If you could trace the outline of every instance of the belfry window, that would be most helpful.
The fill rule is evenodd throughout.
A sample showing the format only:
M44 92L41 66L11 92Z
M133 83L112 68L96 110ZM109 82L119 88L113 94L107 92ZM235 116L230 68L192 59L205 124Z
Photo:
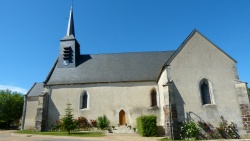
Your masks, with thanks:
M203 105L208 104L212 104L211 100L211 96L209 88L209 84L207 80L205 79L203 79L200 84L200 88L202 103Z
M84 109L88 108L88 99L89 97L87 92L85 91L83 91L80 96L80 102L79 106L80 104L80 109Z
M150 93L151 99L151 107L157 106L157 94L155 89L152 89Z

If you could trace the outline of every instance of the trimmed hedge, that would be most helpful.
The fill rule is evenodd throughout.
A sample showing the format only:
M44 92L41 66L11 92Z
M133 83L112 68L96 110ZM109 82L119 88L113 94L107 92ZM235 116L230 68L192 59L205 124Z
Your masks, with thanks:
M157 121L157 117L154 115L150 115L146 116L141 116L136 119L137 121L137 127L139 135L148 137L152 137L157 136L157 124L156 126Z

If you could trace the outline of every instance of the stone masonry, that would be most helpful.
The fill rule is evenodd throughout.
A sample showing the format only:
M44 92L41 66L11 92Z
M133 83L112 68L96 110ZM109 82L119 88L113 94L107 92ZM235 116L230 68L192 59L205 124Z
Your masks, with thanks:
M242 115L243 124L247 134L249 134L250 132L250 104L240 104L240 108Z

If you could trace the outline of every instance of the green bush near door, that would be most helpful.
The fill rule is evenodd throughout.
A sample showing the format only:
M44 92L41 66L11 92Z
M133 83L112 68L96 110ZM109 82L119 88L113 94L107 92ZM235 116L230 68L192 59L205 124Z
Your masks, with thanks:
M157 117L153 115L149 115L145 116L141 116L137 118L137 124L138 134L142 136L151 137L157 136Z

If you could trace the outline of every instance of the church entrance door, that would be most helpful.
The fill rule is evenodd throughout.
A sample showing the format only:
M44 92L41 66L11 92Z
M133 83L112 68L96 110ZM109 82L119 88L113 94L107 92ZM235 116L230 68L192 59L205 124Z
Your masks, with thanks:
M121 125L125 125L126 121L125 111L123 110L122 109L119 113L119 124Z

